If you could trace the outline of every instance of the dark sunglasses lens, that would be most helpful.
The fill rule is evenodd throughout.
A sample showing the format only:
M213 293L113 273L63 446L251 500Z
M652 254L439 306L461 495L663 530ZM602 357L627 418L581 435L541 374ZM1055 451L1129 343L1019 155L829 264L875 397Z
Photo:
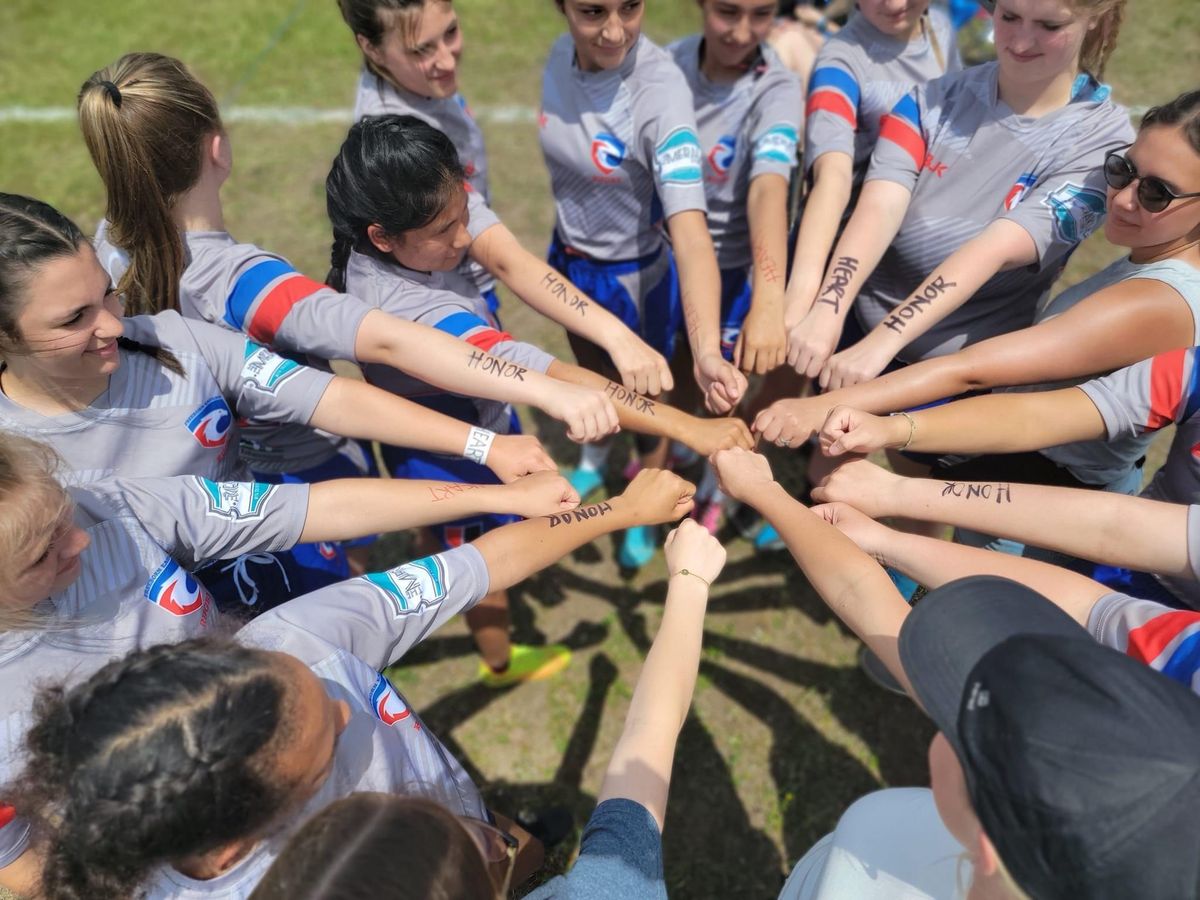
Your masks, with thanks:
M1135 172L1125 157L1115 153L1111 153L1105 158L1104 169L1104 176L1107 184L1115 189L1123 189L1133 180Z
M1150 176L1142 179L1138 186L1138 202L1147 212L1160 212L1168 206L1172 198L1165 185L1157 178Z

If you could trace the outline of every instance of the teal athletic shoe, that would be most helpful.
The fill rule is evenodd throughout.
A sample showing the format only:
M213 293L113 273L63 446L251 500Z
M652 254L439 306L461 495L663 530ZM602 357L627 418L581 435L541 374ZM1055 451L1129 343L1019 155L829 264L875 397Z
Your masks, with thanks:
M585 469L575 468L566 478L578 494L581 502L601 488L604 484L602 472L595 469Z
M763 527L754 535L753 543L756 550L764 552L772 552L786 549L786 546L776 529L768 523L764 523Z
M637 570L643 567L654 555L656 551L656 539L654 529L648 526L636 526L625 531L618 555L618 563L623 569Z

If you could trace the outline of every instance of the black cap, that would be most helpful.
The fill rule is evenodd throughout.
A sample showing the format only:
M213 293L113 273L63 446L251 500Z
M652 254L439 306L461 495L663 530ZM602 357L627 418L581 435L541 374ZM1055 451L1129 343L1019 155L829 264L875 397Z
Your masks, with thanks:
M1076 621L1036 592L1006 579L981 576L958 580L929 593L909 615L900 633L899 654L916 696L954 749L962 766L974 810L984 830L1018 885L1034 899L1200 897L1200 830L1194 821L1200 804L1200 699L1184 686L1113 649L1098 645Z

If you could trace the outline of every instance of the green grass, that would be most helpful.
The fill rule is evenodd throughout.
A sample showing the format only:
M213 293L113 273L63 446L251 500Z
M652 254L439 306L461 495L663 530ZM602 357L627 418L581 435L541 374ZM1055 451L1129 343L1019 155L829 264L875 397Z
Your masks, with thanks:
M698 691L681 739L666 833L667 874L673 897L773 897L786 870L857 796L882 785L923 783L930 726L908 703L873 691L854 666L856 645L786 558L755 558L745 542L733 541L726 573L711 605ZM494 694L471 683L476 661L461 623L452 624L411 654L397 680L429 723L486 786L497 809L561 801L583 819L591 806L658 619L665 586L661 557L632 582L621 582L612 561L613 543L605 539L513 591L517 638L526 641L567 640L575 649L575 662L558 680ZM183 57L225 103L346 108L351 104L359 57L332 0L213 0L177 7L170 4L8 1L0 5L0 106L71 106L84 78L125 51L151 49ZM225 193L227 218L234 233L285 255L318 278L327 268L328 239L322 182L345 129L339 125L294 127L231 125L237 165ZM538 104L543 56L562 26L550 0L457 0L466 38L462 84L474 108ZM1200 81L1193 40L1200 31L1200 5L1191 0L1132 3L1109 74L1119 100L1134 107L1162 102ZM32 194L52 203L90 229L104 209L101 188L73 122L31 125L0 124L0 189ZM486 124L497 210L530 248L541 249L549 236L552 210L533 124ZM648 32L661 41L699 26L694 0L650 0ZM565 355L563 333L507 299L506 323L516 334ZM1096 237L1075 255L1064 280L1078 280L1118 253ZM379 550L378 561L395 563L406 553L407 542L388 541ZM573 452L548 431L545 438L566 464Z

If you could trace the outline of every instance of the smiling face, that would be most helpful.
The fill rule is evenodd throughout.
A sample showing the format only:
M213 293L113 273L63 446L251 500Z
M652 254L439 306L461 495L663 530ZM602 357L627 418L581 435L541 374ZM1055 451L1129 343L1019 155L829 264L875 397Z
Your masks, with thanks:
M560 0L559 5L567 21L568 28L575 45L576 57L580 70L592 72L617 69L640 36L644 11L644 0Z
M1089 29L1095 27L1095 20L1062 0L997 0L994 17L995 44L1001 73L1021 85L1043 83L1065 74L1074 75L1078 68L1081 48Z
M378 249L388 254L404 267L417 271L428 272L453 270L459 265L472 240L467 228L469 220L467 191L461 186L456 186L442 211L428 224L395 237L387 236L379 226L370 226L368 236Z
M119 368L120 360L116 340L123 332L120 300L90 245L84 242L72 255L52 258L32 271L24 287L24 304L16 319L17 352L6 353L5 364L18 378L35 378L50 384L82 384L106 378Z
M751 61L766 38L774 21L776 4L762 0L702 0L703 22L706 60L711 60L719 69L732 70L741 69Z
M1142 251L1142 255L1153 256L1200 238L1200 197L1174 200L1161 212L1149 212L1142 207L1137 198L1139 181L1135 179L1123 189L1108 187L1105 235L1112 243ZM1139 176L1156 176L1176 194L1200 192L1200 156L1190 144L1180 126L1148 125L1141 129L1134 144L1122 152Z
M415 28L407 28L399 20L389 25L378 45L373 45L362 35L356 35L359 46L370 61L404 89L420 96L442 99L454 96L458 90L457 69L463 46L462 34L457 15L449 1L427 0L415 19Z
M892 37L908 38L912 36L918 27L921 16L925 13L929 5L929 0L858 0L858 10L871 25L881 32Z

